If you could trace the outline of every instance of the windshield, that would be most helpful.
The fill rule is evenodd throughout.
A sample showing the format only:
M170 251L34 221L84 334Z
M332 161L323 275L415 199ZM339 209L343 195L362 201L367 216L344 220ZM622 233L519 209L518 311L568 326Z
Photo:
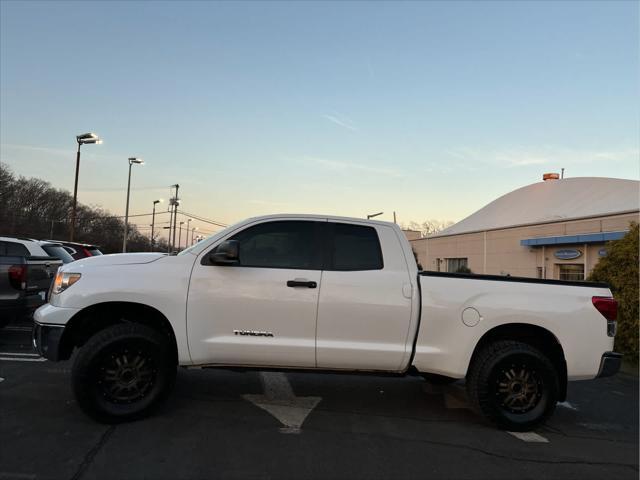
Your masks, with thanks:
M220 231L208 237L203 239L191 246L179 252L177 255L182 255L188 253L190 253L200 247L203 241L204 242L211 239L219 237L225 234L225 232L229 230L230 228L234 227L234 225L230 225L232 226L227 227Z
M62 245L52 244L42 245L43 250L51 257L56 257L62 260L64 264L70 263L74 261L74 258L66 251Z

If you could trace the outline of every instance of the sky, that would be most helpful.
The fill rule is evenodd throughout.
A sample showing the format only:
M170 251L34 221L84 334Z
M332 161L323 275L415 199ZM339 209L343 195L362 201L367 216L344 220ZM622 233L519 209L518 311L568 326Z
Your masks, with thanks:
M543 173L564 170L566 176L605 176L636 179L640 177L639 5L636 1L498 2L242 2L170 1L114 2L0 1L0 159L17 174L42 178L59 188L73 189L77 134L92 131L104 138L104 144L83 146L78 200L123 215L125 210L128 156L142 157L147 164L133 168L130 214L151 212L153 199L169 198L169 185L179 183L183 210L228 224L253 215L286 212L322 213L361 217L382 211L380 219L404 222L434 219L457 221L513 189L539 181ZM207 234L216 229L210 225L195 223Z

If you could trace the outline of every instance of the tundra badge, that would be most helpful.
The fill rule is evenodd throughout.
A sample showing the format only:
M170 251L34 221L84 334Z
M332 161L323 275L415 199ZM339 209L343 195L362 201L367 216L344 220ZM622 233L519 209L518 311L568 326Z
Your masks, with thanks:
M237 335L242 335L247 336L245 335L255 336L274 337L273 333L271 332L264 331L248 330L233 330L234 334Z

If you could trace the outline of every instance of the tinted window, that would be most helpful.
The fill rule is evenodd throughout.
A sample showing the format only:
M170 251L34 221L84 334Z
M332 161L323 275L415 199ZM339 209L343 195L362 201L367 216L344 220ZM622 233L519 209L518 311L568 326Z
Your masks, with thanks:
M66 264L74 261L74 259L65 249L62 245L42 245L43 250L50 256L58 258L62 260Z
M239 241L239 258L241 266L275 268L306 269L320 269L320 259L318 236L318 222L300 221L279 221L260 224L249 228L237 234L231 238Z
M331 260L332 270L350 271L359 270L374 270L383 268L383 262L380 244L376 230L372 227L336 223L332 224L333 230L333 238L331 256Z
M28 249L24 245L15 242L11 242L1 241L0 244L0 255L3 256L22 256L22 257L30 255Z
M103 255L101 251L97 248L93 247L88 247L88 251L90 252L92 256L98 256Z

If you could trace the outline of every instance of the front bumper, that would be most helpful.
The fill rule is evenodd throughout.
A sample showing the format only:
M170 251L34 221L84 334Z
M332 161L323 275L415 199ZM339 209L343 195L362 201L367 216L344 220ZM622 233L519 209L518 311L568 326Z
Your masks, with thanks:
M616 374L619 370L621 366L623 355L619 353L613 352L605 352L602 356L599 370L596 378L601 378L611 376Z
M60 350L62 336L64 332L64 325L42 324L36 321L33 328L32 335L32 341L34 349L43 357L53 361L60 361Z

